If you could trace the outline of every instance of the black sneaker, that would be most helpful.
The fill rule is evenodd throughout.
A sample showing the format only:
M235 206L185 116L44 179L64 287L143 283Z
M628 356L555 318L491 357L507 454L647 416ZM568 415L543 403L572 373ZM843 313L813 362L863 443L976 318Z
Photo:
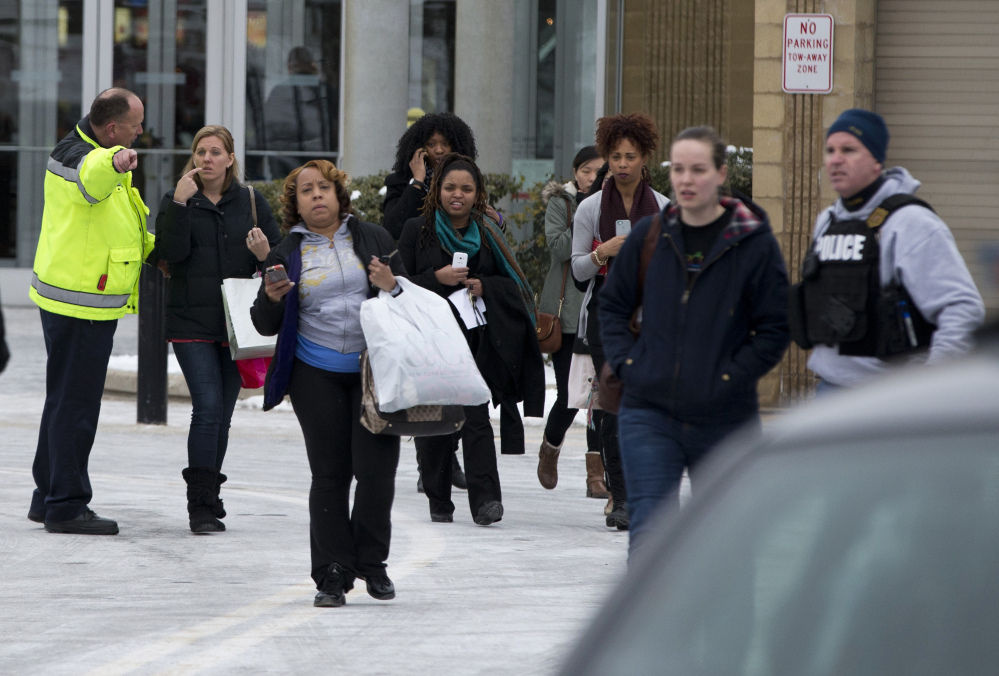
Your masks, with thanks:
M340 564L334 563L329 566L326 578L322 587L316 595L314 599L314 607L339 607L345 605L345 590L347 579L347 573Z
M486 526L490 525L501 520L504 513L503 505L497 501L491 501L483 504L480 508L477 515L473 519L477 525Z
M44 523L45 512L29 511L27 516L30 521L37 523Z
M43 522L46 531L55 533L104 535L115 535L119 533L118 524L113 520L100 517L91 510L87 509L73 520L56 522L48 521Z
M615 502L612 511L606 517L605 523L607 527L615 527L619 530L628 530L630 525L630 515L629 517L627 502L623 502L619 503Z
M365 577L366 586L368 594L373 598L385 601L390 600L395 598L395 590L394 585L387 575L372 575Z

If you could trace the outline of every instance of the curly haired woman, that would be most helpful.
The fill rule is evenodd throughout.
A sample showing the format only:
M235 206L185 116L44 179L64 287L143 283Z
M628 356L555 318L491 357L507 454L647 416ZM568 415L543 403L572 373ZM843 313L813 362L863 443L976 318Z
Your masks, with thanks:
M349 177L327 160L312 160L288 174L283 187L283 227L289 234L267 255L266 266L283 265L288 277L276 282L266 276L250 314L256 329L263 335L278 335L276 351L265 382L264 411L275 407L288 393L303 432L312 478L309 498L312 574L318 589L314 604L317 608L342 606L355 578L365 579L369 595L381 601L395 598L395 587L386 574L391 532L391 513L400 442L399 437L372 434L359 423L362 394L359 357L366 344L360 324L360 303L382 290L397 294L401 292L394 275L405 274L389 235L378 225L362 222L350 213ZM357 479L352 509L350 503L351 482ZM390 256L391 267L379 263L379 256Z
M645 217L655 215L670 201L666 197L652 189L647 164L658 143L658 132L652 118L648 114L634 113L601 118L597 122L596 144L598 152L607 160L609 168L601 190L581 202L575 216L572 245L572 274L577 281L590 281L582 306L577 332L586 338L597 374L601 371L605 360L598 315L600 290L627 235L617 232ZM606 517L606 526L627 530L630 523L625 482L619 452L617 416L605 412L600 425L601 448L614 508ZM541 452L543 457L546 451L543 446Z

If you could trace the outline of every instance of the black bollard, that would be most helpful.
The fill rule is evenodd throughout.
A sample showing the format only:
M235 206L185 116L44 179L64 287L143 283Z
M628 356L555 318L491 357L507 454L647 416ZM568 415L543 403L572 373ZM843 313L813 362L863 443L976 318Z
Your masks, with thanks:
M143 264L140 280L139 307L137 398L137 423L166 425L168 394L167 367L168 348L165 337L165 319L166 281L158 268Z

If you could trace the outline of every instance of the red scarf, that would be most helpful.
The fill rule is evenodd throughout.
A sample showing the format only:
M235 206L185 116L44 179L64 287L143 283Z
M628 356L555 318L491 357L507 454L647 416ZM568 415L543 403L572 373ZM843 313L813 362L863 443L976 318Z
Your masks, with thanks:
M633 225L646 216L655 216L660 210L654 191L643 178L639 183L636 189L630 214L626 213L621 195L617 188L613 177L609 177L604 183L601 195L601 203L599 229L601 241L606 242L616 236L616 220L630 220Z

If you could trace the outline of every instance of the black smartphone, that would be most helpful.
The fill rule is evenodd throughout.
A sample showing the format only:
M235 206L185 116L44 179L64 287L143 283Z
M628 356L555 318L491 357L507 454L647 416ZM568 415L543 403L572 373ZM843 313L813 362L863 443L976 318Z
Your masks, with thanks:
M283 265L279 264L277 265L268 267L265 271L266 278L270 283L274 284L289 278Z

